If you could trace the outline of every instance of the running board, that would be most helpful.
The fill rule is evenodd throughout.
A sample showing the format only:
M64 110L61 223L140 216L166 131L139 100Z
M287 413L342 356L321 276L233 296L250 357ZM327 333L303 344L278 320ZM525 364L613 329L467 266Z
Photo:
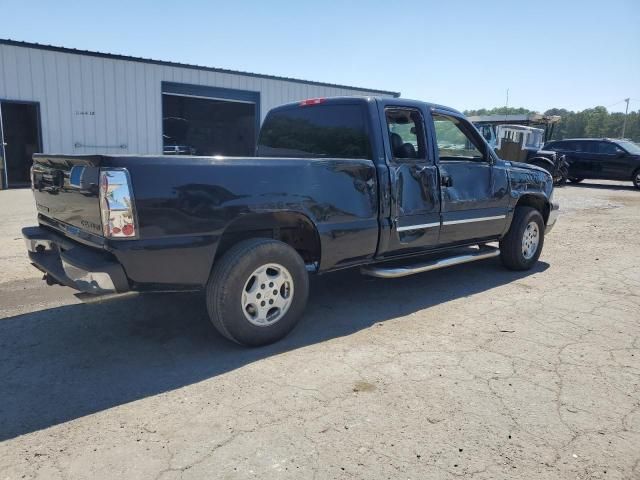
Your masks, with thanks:
M367 275L380 278L397 278L447 267L471 262L495 257L500 255L499 248L487 246L483 246L476 251L466 254L443 258L413 265L388 267L380 266L366 266L361 268L361 273Z

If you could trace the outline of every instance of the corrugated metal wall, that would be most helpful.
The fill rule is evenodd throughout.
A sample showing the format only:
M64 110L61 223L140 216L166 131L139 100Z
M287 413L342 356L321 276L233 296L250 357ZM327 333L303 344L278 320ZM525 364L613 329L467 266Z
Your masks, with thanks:
M48 153L127 153L160 154L162 150L161 82L164 81L261 92L260 112L263 117L270 108L285 103L313 97L344 95L380 95L374 92L233 74L77 54L11 45L0 44L0 100L36 101L40 103L43 150Z

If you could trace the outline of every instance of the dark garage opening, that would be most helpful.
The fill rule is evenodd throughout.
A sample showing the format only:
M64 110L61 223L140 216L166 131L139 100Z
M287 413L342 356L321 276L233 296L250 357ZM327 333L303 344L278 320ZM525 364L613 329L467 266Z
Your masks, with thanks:
M255 150L256 132L256 107L255 103L203 98L163 93L162 97L163 115L163 149L165 154L199 155L206 156L220 155L235 156L253 156Z
M2 101L0 105L2 120L2 131L0 131L0 140L4 142L4 160L0 166L3 186L7 187L24 187L30 185L30 168L32 164L32 155L42 151L40 136L40 131L38 105L33 103Z

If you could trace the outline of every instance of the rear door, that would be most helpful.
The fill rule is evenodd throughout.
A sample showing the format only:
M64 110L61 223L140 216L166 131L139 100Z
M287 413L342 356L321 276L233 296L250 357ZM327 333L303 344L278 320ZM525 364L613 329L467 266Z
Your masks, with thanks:
M560 142L556 150L565 155L566 160L569 164L569 176L575 178L587 178L591 172L590 171L590 165L587 158L583 157L585 148L583 145L583 141L578 140L574 141L566 141Z
M440 194L438 182L438 171L431 151L427 148L425 110L416 106L395 105L391 103L382 103L380 115L382 120L385 154L389 170L391 191L391 215L392 223L388 245L384 250L386 255L412 252L438 244L440 225Z
M476 130L464 117L450 111L434 109L431 113L433 142L440 172L442 223L439 240L440 244L456 243L470 240L497 236L504 232L510 199L506 169L502 161L497 162L494 156L490 154L489 149Z
M583 178L584 173L583 170L583 166L578 155L576 141L557 141L549 144L548 149L558 152L559 155L564 155L566 160L569 165L569 177L576 178Z
M603 170L602 160L598 152L598 142L587 140L582 141L576 141L576 147L574 155L576 168L576 176L580 178L603 178L602 168Z

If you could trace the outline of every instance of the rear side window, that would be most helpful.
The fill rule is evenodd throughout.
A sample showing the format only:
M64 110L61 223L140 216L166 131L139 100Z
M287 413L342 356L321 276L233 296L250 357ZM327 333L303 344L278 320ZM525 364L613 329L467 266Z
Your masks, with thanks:
M424 122L419 111L414 109L400 108L394 108L392 107L385 110L390 143L393 158L398 159L426 159L426 150L424 130Z
M575 142L563 141L559 141L561 142L555 142L549 145L549 148L558 151L575 151L576 147Z
M591 141L579 141L577 142L576 143L576 149L578 152L585 153L598 153L598 146L597 142Z
M313 157L372 159L372 152L365 108L363 104L330 104L328 105L314 105L295 107L270 113L265 121L260 134L257 151L258 156Z

